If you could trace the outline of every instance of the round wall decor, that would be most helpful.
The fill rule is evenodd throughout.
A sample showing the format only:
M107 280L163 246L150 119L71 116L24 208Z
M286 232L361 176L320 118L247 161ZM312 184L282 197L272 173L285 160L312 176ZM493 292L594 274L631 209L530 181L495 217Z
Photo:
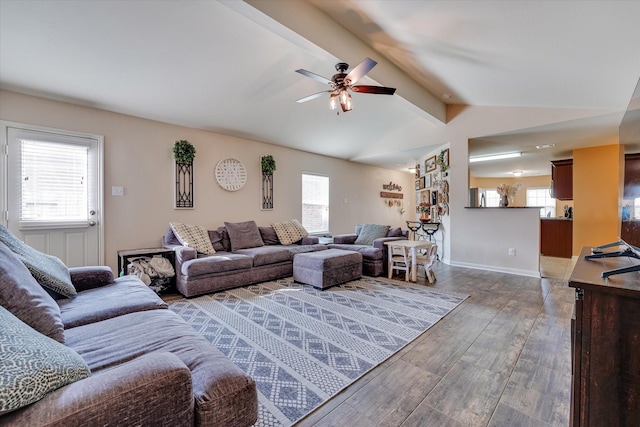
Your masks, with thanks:
M236 159L230 158L226 158L217 163L215 170L215 178L219 185L224 189L228 191L236 191L241 189L245 185L247 177L246 170L242 162Z

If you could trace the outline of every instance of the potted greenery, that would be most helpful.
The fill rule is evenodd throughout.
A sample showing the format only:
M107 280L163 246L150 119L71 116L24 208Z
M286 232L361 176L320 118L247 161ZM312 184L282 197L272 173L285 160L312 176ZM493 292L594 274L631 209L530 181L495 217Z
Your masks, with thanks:
M262 173L265 175L272 175L275 170L276 170L276 163L272 155L266 155L261 158L261 165Z
M174 142L173 151L175 162L181 164L191 164L195 156L196 151L194 146L190 142L186 140L178 140Z
M444 172L449 168L448 161L445 161L445 150L442 150L439 154L437 158L437 163L440 167L442 172Z

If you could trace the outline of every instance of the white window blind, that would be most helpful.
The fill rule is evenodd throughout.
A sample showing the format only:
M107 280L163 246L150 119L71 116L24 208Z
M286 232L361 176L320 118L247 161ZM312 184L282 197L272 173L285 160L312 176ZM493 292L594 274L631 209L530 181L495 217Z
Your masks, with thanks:
M302 225L311 233L325 233L329 231L329 177L317 175L303 174L302 177Z
M88 147L83 145L27 140L21 140L21 178L20 201L20 220L23 225L44 222L50 223L61 222L86 222L88 218L88 187L87 183L88 171Z

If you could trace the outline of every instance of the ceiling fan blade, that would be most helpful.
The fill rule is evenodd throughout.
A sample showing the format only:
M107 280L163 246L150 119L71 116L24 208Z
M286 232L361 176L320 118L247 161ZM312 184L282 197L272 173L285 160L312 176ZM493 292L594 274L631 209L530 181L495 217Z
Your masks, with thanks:
M357 86L352 86L351 89L355 92L365 93L378 94L393 95L397 89L387 87L375 86L359 85Z
M309 101L320 97L329 92L332 92L332 90L327 90L329 91L324 91L313 94L296 100L297 103L301 103Z
M377 62L369 58L365 58L365 59L350 71L345 78L350 84L354 84L367 74L371 69L377 65Z
M333 85L333 82L330 80L317 74L311 72L303 69L299 69L294 71L296 71L296 72L321 82L327 84Z

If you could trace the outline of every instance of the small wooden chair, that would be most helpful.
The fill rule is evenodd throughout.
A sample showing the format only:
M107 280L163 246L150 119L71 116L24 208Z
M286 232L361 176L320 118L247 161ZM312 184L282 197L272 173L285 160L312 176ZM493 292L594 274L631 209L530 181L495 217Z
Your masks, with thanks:
M398 246L390 245L391 251L388 262L388 277L392 279L393 272L394 270L401 271L405 271L405 281L409 281L410 274L411 268L411 257L409 253L409 248L402 246Z

